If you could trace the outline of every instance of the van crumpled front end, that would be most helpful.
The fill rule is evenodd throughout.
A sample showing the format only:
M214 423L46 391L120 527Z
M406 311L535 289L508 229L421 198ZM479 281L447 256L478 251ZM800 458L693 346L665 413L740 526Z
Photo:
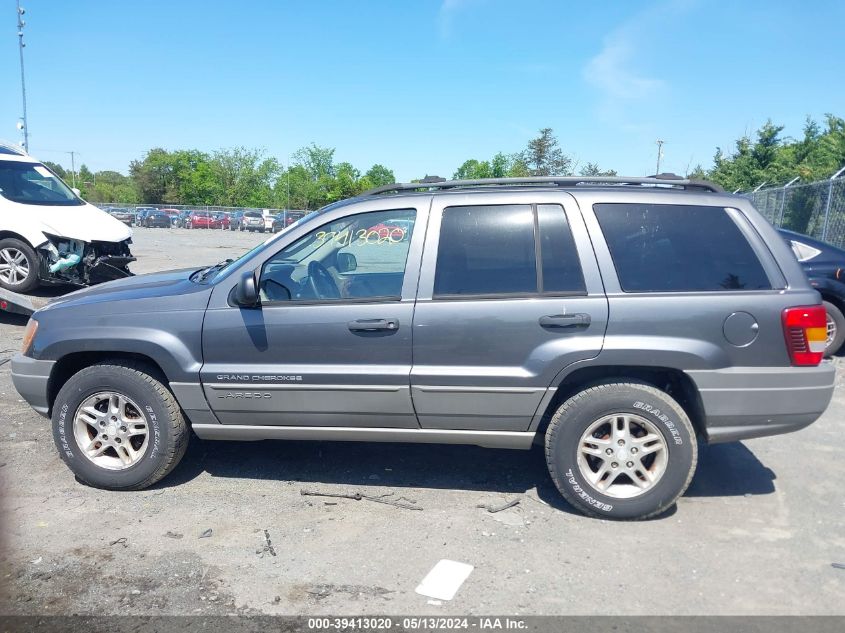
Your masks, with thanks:
M47 234L48 241L38 248L40 259L40 276L43 281L86 286L131 276L127 265L137 259L130 252L131 237L119 242L107 242L97 241L87 242Z

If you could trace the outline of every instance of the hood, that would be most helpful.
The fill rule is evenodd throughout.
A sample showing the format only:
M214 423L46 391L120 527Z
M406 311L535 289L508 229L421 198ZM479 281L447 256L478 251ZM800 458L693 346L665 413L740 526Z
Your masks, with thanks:
M86 242L98 241L107 242L120 242L132 237L132 231L121 221L91 204L86 203L80 206L49 206L16 204L15 206L32 221L36 222L40 231L61 237L65 237Z
M138 275L101 284L70 293L52 301L38 312L47 312L58 309L96 304L107 304L98 308L98 313L118 313L142 311L153 311L167 303L172 303L166 299L171 297L176 305L186 310L206 307L211 285L193 283L188 278L197 268L191 268L166 272Z

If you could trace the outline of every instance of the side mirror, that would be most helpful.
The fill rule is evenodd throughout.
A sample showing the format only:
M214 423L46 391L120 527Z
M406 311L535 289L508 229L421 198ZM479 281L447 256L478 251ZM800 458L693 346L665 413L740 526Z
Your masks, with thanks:
M77 197L81 196L81 192L80 189L74 187L70 189Z
M355 271L357 268L357 260L353 253L343 252L341 253L337 253L336 259L337 265L337 271L340 273L347 273Z
M254 308L260 306L260 299L254 272L252 271L245 271L242 275L238 283L233 290L232 299L235 305L246 308Z

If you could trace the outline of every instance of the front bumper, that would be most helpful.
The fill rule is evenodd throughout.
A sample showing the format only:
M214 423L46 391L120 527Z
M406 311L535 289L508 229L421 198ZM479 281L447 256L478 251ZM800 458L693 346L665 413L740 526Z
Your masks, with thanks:
M55 361L38 360L27 357L21 354L17 354L12 358L11 365L13 384L20 395L39 413L45 417L49 415L48 388L48 383Z
M816 421L825 411L833 396L836 371L832 362L824 361L817 367L744 367L686 372L698 388L705 414L705 432L708 442L717 443L780 434L799 430Z

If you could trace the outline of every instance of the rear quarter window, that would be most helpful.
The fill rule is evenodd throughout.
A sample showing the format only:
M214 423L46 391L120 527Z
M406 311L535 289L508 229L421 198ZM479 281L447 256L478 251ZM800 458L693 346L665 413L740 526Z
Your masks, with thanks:
M771 289L771 283L754 251L743 234L724 208L715 206L602 203L593 207L610 251L621 287L626 292L674 292L764 290Z

